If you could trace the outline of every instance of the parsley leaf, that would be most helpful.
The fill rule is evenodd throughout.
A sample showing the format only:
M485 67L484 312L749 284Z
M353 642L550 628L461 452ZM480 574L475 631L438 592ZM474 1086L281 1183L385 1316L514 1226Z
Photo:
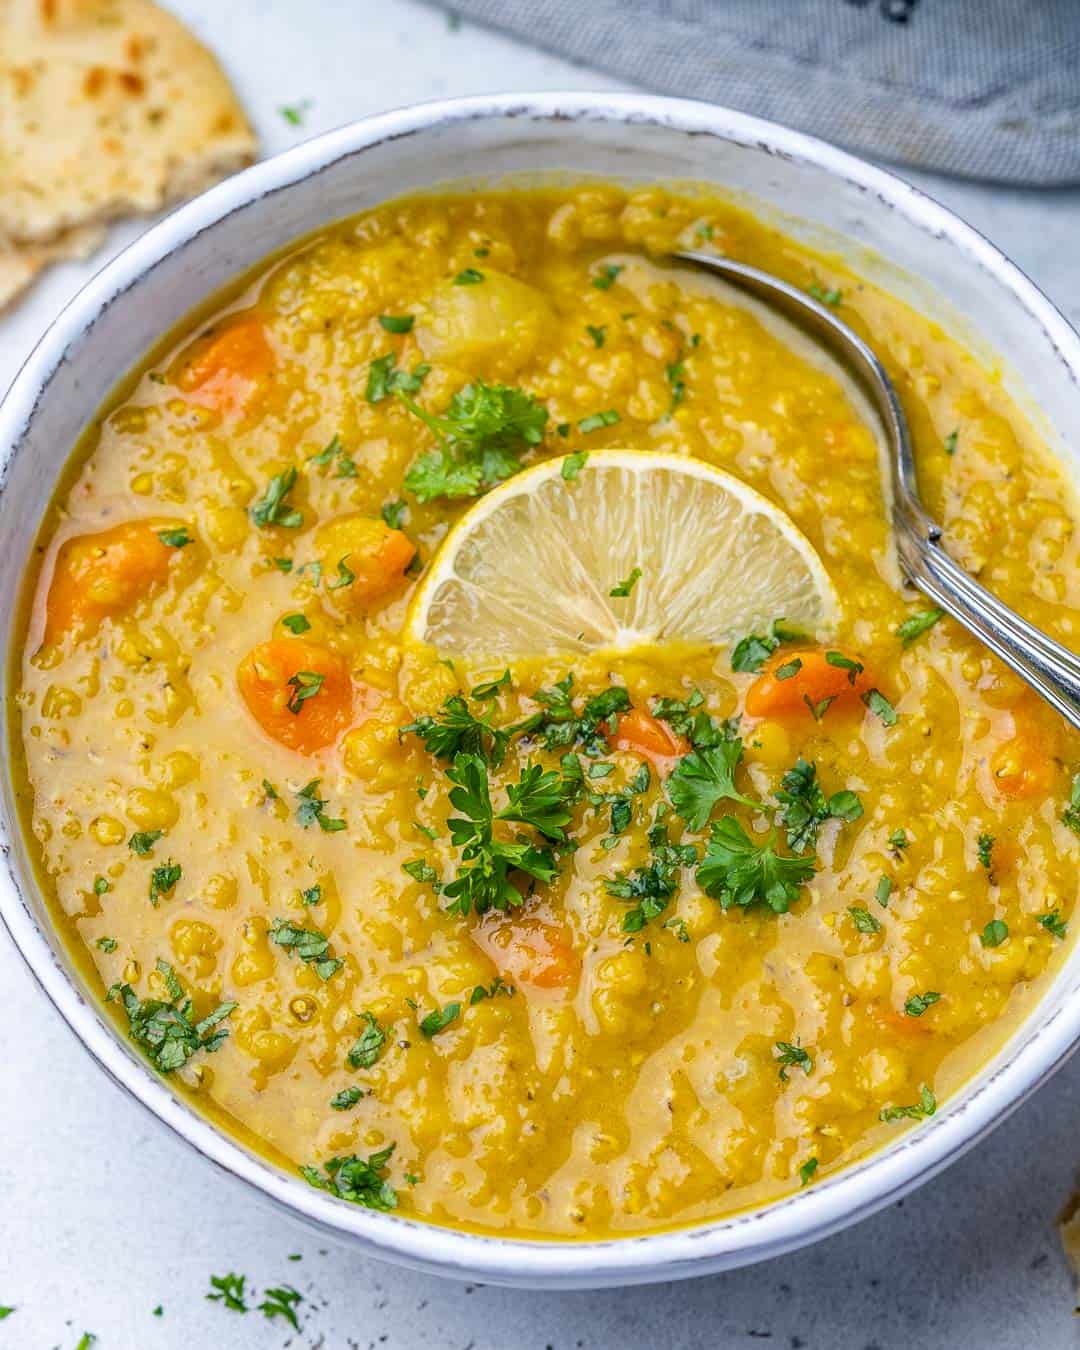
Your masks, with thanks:
M319 694L325 680L325 674L309 671L297 671L287 682L291 690L286 706L288 710L295 715L300 714L303 703Z
M642 574L642 568L635 566L627 577L609 590L609 596L615 598L625 598L630 596Z
M907 618L895 630L903 645L908 646L924 633L934 626L944 615L944 611L937 608L932 608L927 610L920 611Z
M172 967L159 958L156 968L165 980L170 1000L140 1000L127 983L111 986L106 1001L119 1001L127 1014L131 1038L142 1048L153 1065L164 1074L179 1068L199 1050L215 1052L228 1036L228 1029L220 1025L237 1006L234 1002L223 1003L201 1021L193 1023L191 1019L191 998L185 995Z
M811 1157L799 1166L800 1186L806 1186L812 1179L818 1170L819 1164L817 1157Z
M602 326L586 325L586 330L593 341L595 348L603 348L606 338L606 326Z
M364 1159L354 1155L331 1158L324 1164L322 1174L316 1166L304 1165L299 1168L300 1173L309 1184L347 1201L381 1211L390 1211L396 1208L398 1203L397 1193L385 1178L385 1170L396 1145L391 1144Z
M861 934L868 935L878 934L881 930L881 925L878 919L865 908L858 906L849 906L848 911L856 928Z
M263 1312L269 1320L280 1316L299 1332L300 1327L295 1311L296 1305L303 1301L302 1295L290 1287L283 1286L264 1289L264 1299L258 1306L258 1310Z
M281 622L286 628L295 635L300 635L310 630L311 625L306 616L301 613L292 613L282 617Z
M426 363L418 363L411 372L397 367L395 353L390 352L370 363L365 390L365 400L372 405L381 402L394 393L405 395L419 392L423 382L431 367Z
M303 962L312 965L320 979L325 982L342 967L343 961L329 955L329 939L319 930L302 928L279 916L273 920L269 936L271 941L291 954L294 949Z
M414 315L393 315L385 314L378 317L378 322L385 331L395 334L407 334L412 330L415 320Z
M706 749L696 750L681 758L667 781L667 793L675 810L693 832L703 830L718 801L729 799L755 808L758 803L738 792L734 783L735 771L742 757L743 747L741 739L732 739Z
M246 1277L232 1272L223 1276L210 1276L211 1288L215 1291L206 1295L207 1301L222 1301L225 1307L238 1312L246 1313L248 1309L244 1301Z
M156 907L160 898L169 894L183 875L181 866L170 859L165 863L154 868L151 875L149 890L149 898L152 905Z
M405 487L423 503L439 497L469 497L511 476L520 466L520 454L542 443L549 413L534 397L520 389L476 380L455 393L443 415L434 417L401 393L405 406L429 427L439 440L439 448L420 457L405 477Z
M533 697L542 709L510 729L512 733L540 740L546 750L553 750L577 745L590 757L598 757L608 750L607 737L615 732L619 714L631 709L629 692L621 685L612 685L587 699L579 713L572 700L573 676L568 674L552 687L537 690Z
M980 935L980 942L984 948L996 948L1006 941L1009 935L1009 930L1007 925L1004 921L996 919L987 923Z
M407 505L404 499L397 499L383 504L380 514L385 523L392 529L400 530L407 510Z
M937 1105L934 1094L924 1083L920 1089L920 1101L916 1104L883 1108L879 1115L880 1121L889 1122L905 1119L919 1120L935 1114Z
M887 728L897 725L898 715L893 706L885 696L874 687L862 695L862 700L870 711L881 719Z
M360 1086L352 1085L340 1091L333 1096L330 1101L331 1108L340 1112L349 1110L359 1102L366 1094Z
M581 451L570 454L564 458L560 472L563 480L570 482L575 481L581 470L588 461L588 452Z
M705 893L719 900L723 909L733 906L746 907L762 902L778 913L785 913L798 898L800 888L814 876L815 859L777 854L774 845L777 831L772 830L764 843L759 845L752 840L735 817L729 815L712 824L704 857L697 870L697 879Z
M146 856L150 854L154 845L164 834L163 830L156 830L133 833L128 842L130 849L139 856Z
M651 920L659 917L666 909L677 888L677 872L680 867L693 865L698 859L697 849L693 844L673 845L669 842L666 826L658 823L651 828L648 835L651 851L649 862L628 874L620 874L604 883L607 893L617 898L637 902L624 916L622 931L629 933L638 932Z
M922 994L913 995L905 1001L905 1014L914 1017L921 1017L928 1008L941 999L941 993L934 991L927 991Z
M314 779L295 793L299 800L296 813L298 822L306 829L313 823L317 823L323 832L332 833L346 829L345 819L327 817L325 813L327 801L318 796L321 779Z
M495 727L488 719L474 715L462 695L454 695L447 699L439 713L435 717L425 714L399 729L399 738L412 733L421 739L428 754L438 759L451 760L461 754L475 755L487 760L494 767L498 767L504 759L509 739L509 732Z
M467 267L457 274L453 280L453 284L463 286L481 284L485 279L484 273L472 267Z
M501 994L512 997L515 991L513 986L505 984L501 976L497 974L489 986L478 985L473 988L469 1000L470 1006L474 1006L480 1002L488 999L492 999Z
M777 1040L775 1047L777 1058L779 1077L782 1082L788 1082L787 1068L794 1066L802 1068L806 1074L812 1072L813 1062L809 1053L796 1042L795 1044Z
M992 852L995 841L994 835L983 833L977 837L977 857L981 865L989 872L992 866Z
M370 1068L377 1062L386 1044L387 1034L373 1013L365 1009L360 1015L364 1025L359 1037L348 1052L347 1061L355 1069Z
M430 1039L450 1025L457 1019L461 1011L461 1005L457 1002L451 1002L444 1007L428 1013L419 1023L419 1028L423 1036Z
M275 525L292 529L299 528L303 523L303 517L300 511L287 505L287 498L298 480L296 467L292 467L272 477L263 496L252 506L250 514L255 525L260 528Z
M592 279L593 288L604 290L610 289L619 275L624 269L623 265L604 264L599 267L598 272Z
M116 951L118 946L117 940L110 936L104 936L97 939L96 946L105 953L111 953Z
M617 424L621 421L620 415L615 409L608 409L591 414L579 420L577 424L578 431L583 434L587 434L605 427Z
M1071 785L1069 802L1062 815L1062 821L1075 833L1080 835L1080 771L1074 777Z
M777 800L782 804L779 820L786 827L788 846L796 853L804 853L815 849L819 826L832 817L850 822L859 819L863 813L863 807L857 795L849 790L841 790L827 799L817 781L815 764L800 757L793 768L785 773L781 781L781 789L776 792Z
M958 447L958 430L955 429L945 436L943 443L946 454L951 457L955 455Z
M185 527L179 527L158 531L158 537L163 544L171 548L181 549L194 541Z
M1036 916L1037 922L1057 939L1064 940L1067 935L1067 924L1062 918L1059 910L1056 908L1049 912Z
M839 307L842 302L843 292L837 288L826 288L816 281L807 288L810 296L821 303L833 308Z

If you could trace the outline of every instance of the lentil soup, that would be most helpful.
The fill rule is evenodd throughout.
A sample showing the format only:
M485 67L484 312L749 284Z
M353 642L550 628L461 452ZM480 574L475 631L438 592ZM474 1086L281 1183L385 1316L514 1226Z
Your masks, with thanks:
M712 1219L807 1186L924 1120L1013 1030L1064 946L1077 893L1078 738L966 633L902 584L891 547L874 434L844 383L745 304L656 263L674 247L714 247L811 289L873 343L898 385L912 428L924 493L955 555L1008 603L1072 647L1080 615L1074 502L1058 468L991 375L929 322L887 295L711 195L591 185L574 189L413 197L328 229L239 283L128 379L79 446L40 535L15 694L20 798L55 919L94 968L118 1020L154 1064L227 1130L345 1200L477 1231L541 1238L620 1236ZM439 652L402 636L411 595L451 525L491 487L537 461L562 455L566 489L608 445L692 456L741 478L789 515L820 555L841 602L835 631L821 644L777 620L719 648L683 643L492 662L481 652ZM641 582L611 577L613 595Z

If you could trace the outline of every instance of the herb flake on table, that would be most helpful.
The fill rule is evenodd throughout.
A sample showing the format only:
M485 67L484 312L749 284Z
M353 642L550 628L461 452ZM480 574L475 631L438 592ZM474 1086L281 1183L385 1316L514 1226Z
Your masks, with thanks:
M217 1301L222 1303L225 1308L245 1314L248 1310L245 1300L246 1276L231 1272L224 1276L210 1276L211 1292L205 1296L208 1301Z
M264 1288L262 1302L256 1306L267 1319L283 1318L298 1332L300 1327L296 1314L296 1307L304 1299L299 1292L287 1286Z

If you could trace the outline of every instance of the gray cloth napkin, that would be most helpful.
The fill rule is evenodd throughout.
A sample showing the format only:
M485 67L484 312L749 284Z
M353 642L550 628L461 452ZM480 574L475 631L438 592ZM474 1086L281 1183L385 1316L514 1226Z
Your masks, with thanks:
M964 176L1039 187L1080 182L1080 0L446 0L445 6L459 15L506 31L553 52L657 91L713 101L799 128L862 153Z

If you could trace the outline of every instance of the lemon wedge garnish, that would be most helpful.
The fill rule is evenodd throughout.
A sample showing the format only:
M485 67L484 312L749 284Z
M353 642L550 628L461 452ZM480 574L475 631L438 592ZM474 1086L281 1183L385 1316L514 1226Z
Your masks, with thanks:
M586 457L565 456L532 466L486 494L462 516L446 536L412 599L405 625L405 637L475 661L677 642L726 645L779 619L821 640L835 626L838 604L833 585L811 544L781 509L740 480L697 459L673 454L627 449L603 449Z

